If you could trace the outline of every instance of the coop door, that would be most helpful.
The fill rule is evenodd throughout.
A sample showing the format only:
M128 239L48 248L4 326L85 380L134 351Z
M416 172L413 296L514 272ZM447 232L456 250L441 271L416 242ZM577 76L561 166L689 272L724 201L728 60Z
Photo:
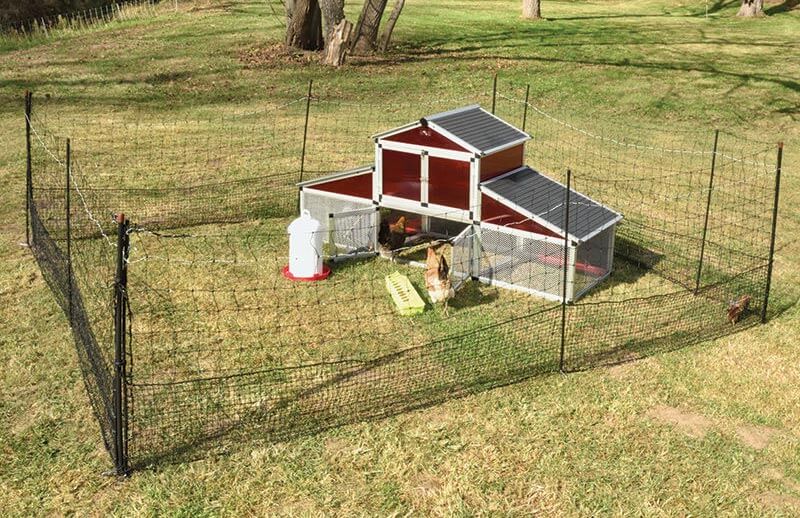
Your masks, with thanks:
M451 271L451 281L455 290L458 290L466 280L470 278L474 255L473 248L474 231L473 226L469 225L452 240Z
M382 176L383 180L382 189L382 194L417 202L421 201L421 191L422 159L420 154L416 154L391 150L383 150L382 159Z
M335 259L360 256L374 253L376 249L378 222L378 210L375 206L369 208L329 214L328 223L328 234L326 238L325 256Z

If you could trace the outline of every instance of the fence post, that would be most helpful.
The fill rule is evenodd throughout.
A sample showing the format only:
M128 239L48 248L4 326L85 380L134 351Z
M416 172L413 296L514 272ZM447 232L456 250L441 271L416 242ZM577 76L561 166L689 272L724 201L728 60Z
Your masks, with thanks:
M310 106L312 93L313 79L309 79L308 87L304 127L300 169L299 182L303 182L307 139L308 128L310 112ZM298 214L300 209L300 195L298 191L297 208Z
M569 261L569 210L571 182L571 171L569 168L567 172L565 201L564 204L565 209L564 226L564 250L562 268L563 268L562 303L560 350L559 370L564 373L566 329L567 288L567 284Z
M125 391L126 356L125 354L127 290L127 262L129 242L129 237L128 233L129 223L124 214L115 215L118 228L116 264L114 318L114 364L115 368L113 390L114 421L113 425L114 433L114 458L117 475L124 475L128 473L127 442L125 435L127 413Z
M496 72L493 79L492 104L491 114L495 114L496 107L497 85L498 76Z
M65 231L66 235L67 275L68 318L71 327L73 323L73 278L72 267L71 244L71 200L70 191L71 169L71 142L69 138L66 139L66 162L65 171L66 175L65 192L65 219L66 227Z
M716 160L719 134L719 130L717 128L714 133L714 140L713 145L711 167L708 188L707 199L702 236L701 247L696 279L694 294L696 295L700 288L702 273L704 258L704 254L710 210L711 199L713 190Z
M530 88L530 84L526 85L526 90L524 106L522 126L522 131L525 132L526 130L526 124L527 120L528 108Z
M772 219L770 242L767 277L763 304L761 310L761 324L766 323L767 319L767 312L771 283L776 237L776 233L779 203L780 183L783 149L783 142L778 143L777 156L775 184Z
M29 247L31 244L30 216L30 207L32 203L32 162L31 139L31 125L32 103L32 92L26 90L25 95L25 109L26 141L26 151L27 155L26 164L26 202L25 206L26 214L26 242Z

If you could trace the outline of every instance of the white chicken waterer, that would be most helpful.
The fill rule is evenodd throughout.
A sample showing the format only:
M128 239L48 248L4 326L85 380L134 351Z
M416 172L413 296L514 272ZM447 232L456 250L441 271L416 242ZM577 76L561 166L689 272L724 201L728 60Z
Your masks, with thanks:
M308 210L303 210L301 216L290 223L288 227L289 241L289 264L283 268L283 275L291 280L306 281L322 280L328 277L330 270L323 262L322 252L323 248L323 235L320 222L312 217Z

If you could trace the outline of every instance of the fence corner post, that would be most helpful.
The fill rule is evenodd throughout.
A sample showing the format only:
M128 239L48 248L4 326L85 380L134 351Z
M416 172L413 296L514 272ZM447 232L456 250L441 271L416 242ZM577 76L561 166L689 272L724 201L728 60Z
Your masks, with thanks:
M567 170L566 187L564 208L564 250L562 268L563 268L562 285L561 312L560 354L559 361L559 372L564 373L566 334L566 323L568 270L570 262L569 239L569 209L570 201L571 179L572 174L570 169Z
M127 452L127 407L125 386L126 364L126 349L125 345L126 335L127 277L127 263L129 244L129 223L124 214L120 213L115 216L118 228L117 243L114 307L114 377L113 394L114 420L112 424L114 431L114 455L115 467L117 475L127 475L129 471Z
M783 142L778 143L775 179L773 206L771 228L769 253L767 269L767 276L765 288L764 298L761 309L761 324L767 323L767 313L773 269L777 223L779 207L780 182L781 176L783 149Z
M32 161L31 138L31 128L32 100L33 96L31 91L26 90L25 95L25 108L26 146L26 190L25 199L26 237L26 243L30 248L31 242L30 211L32 200Z
M304 178L306 149L308 129L310 113L310 107L312 96L313 79L309 79L308 88L306 99L306 107L304 125L303 140L302 145L299 178L299 183L302 183ZM300 196L298 191L297 206L297 211L299 214L300 208Z

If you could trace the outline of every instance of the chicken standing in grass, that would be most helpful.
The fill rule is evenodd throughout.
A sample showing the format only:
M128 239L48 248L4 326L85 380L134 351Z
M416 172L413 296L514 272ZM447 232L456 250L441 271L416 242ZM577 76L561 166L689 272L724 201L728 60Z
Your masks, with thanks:
M450 270L444 255L438 256L433 246L429 246L427 250L427 255L425 277L426 287L432 302L443 302L445 313L447 313L448 305L448 300L454 297L455 293L449 277Z
M406 220L405 216L400 216L395 223L389 224L387 220L382 220L378 235L378 240L380 247L380 255L385 258L394 259L395 251L403 247L406 237Z
M732 300L729 304L727 312L728 321L732 324L736 324L749 309L751 298L749 295L744 295L737 300Z

